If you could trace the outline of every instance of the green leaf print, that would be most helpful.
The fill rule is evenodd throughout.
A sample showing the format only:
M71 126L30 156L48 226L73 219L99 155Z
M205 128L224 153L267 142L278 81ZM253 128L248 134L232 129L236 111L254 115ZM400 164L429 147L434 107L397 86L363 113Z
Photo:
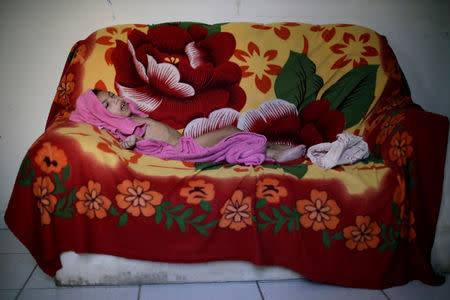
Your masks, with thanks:
M318 92L323 85L323 79L316 74L316 66L306 55L291 51L288 60L276 78L274 87L277 98L285 100L295 105L299 112L308 104L316 100Z
M375 90L378 65L364 65L353 69L347 73L334 84L325 91L321 98L331 102L330 110L339 110L345 115L345 128L348 128L357 124L363 117L369 108L373 100Z

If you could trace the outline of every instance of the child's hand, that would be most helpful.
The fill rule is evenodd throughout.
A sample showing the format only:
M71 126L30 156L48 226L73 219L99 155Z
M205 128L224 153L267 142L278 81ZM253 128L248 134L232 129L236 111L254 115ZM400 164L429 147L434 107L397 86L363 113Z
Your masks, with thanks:
M137 137L134 135L130 135L124 140L120 142L120 144L121 148L126 149L131 149L135 147L137 141Z

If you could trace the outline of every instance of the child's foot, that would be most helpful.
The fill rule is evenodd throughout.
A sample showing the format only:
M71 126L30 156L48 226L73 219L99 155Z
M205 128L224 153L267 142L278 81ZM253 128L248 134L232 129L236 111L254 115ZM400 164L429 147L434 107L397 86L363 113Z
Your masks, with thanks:
M137 141L137 137L135 135L131 135L127 137L126 138L126 139L120 142L120 144L121 148L126 149L133 149L135 146Z
M271 158L278 162L286 162L294 160L304 156L306 153L306 147L305 145L301 145L294 147L290 147L286 145L271 145L268 149L266 155L269 158Z
M294 160L300 158L304 156L306 152L306 146L304 145L301 145L282 151L277 155L273 158L278 162L286 162Z

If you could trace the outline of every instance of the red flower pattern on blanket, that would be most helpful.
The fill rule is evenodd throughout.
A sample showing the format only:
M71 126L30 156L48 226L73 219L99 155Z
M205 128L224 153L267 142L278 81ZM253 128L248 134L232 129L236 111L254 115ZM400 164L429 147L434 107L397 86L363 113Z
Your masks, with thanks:
M337 135L343 131L345 124L345 119L343 114L337 110L330 110L330 103L326 100L317 100L309 104L298 114L296 106L283 100L275 99L264 103L260 106L258 110L247 110L239 119L238 127L246 131L254 132L265 135L270 142L291 144L295 145L304 144L308 147L323 142L331 142L335 140Z
M272 25L256 24L251 26L252 28L262 30L269 30L273 29L274 33L281 39L283 40L287 40L291 36L291 32L288 27L295 27L300 26L300 23L287 22L279 25Z
M311 26L310 31L315 32L322 32L321 36L322 38L325 42L329 42L335 36L336 32L336 27L347 27L352 26L354 25L346 24L339 24L335 25L331 24L329 25L317 25Z
M268 92L272 86L272 81L267 75L274 76L278 75L281 70L281 66L268 63L272 60L278 55L278 51L272 49L267 51L261 56L261 51L259 47L253 42L249 42L247 48L247 52L243 50L235 49L234 56L247 65L241 65L242 75L244 77L249 77L255 75L255 84L258 89L264 94Z
M326 100L320 100L314 101L306 106L299 114L296 106L286 101L278 99L274 99L262 103L258 109L250 109L246 111L241 115L237 112L230 109L222 109L212 112L208 118L201 118L191 121L185 128L184 134L190 136L195 137L225 126L237 124L238 128L245 131L258 133L266 136L270 142L294 145L304 144L308 147L319 143L335 141L337 135L343 131L345 124L345 118L341 111L335 110L330 110L330 103Z
M236 43L232 34L223 32L215 33L208 36L207 29L199 25L192 25L186 30L180 27L171 25L165 25L149 29L147 34L134 29L129 35L127 44L117 39L117 45L112 54L112 61L116 70L115 85L120 96L131 99L136 102L141 110L149 114L152 118L163 122L177 129L183 128L192 119L208 115L211 111L225 107L229 107L239 111L245 103L246 95L242 88L238 85L242 75L241 70L238 65L229 61L234 52Z
M96 39L96 43L99 44L106 46L110 46L105 52L105 60L108 65L112 65L111 56L114 49L115 42L115 38L119 38L120 36L124 34L128 35L133 29L132 27L126 27L120 30L120 33L117 28L113 27L107 27L106 29L107 35L104 35ZM147 27L146 25L138 24L133 25L139 28L143 28Z
M369 40L370 40L371 36L369 33L364 33L359 36L358 41L353 34L346 32L343 36L343 44L339 43L335 44L330 47L333 53L341 55L343 54L333 65L330 69L338 69L346 66L348 63L353 62L353 68L363 65L367 65L368 61L363 57L373 57L378 55L379 53L377 49L371 46L366 45ZM355 43L359 43L361 45L350 45Z

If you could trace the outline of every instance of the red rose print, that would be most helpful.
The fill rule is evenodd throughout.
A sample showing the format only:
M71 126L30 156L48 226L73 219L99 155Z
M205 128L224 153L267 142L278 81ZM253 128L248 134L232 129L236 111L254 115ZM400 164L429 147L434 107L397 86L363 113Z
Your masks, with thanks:
M320 100L314 101L303 108L299 115L296 106L284 100L275 99L264 103L260 106L258 110L247 110L240 118L238 124L238 128L248 131L259 133L264 135L272 142L296 145L303 144L309 147L319 143L336 141L336 135L343 131L345 124L345 118L341 111L336 110L330 111L330 103L326 100Z
M274 99L262 103L258 109L250 109L246 111L240 116L238 112L231 109L220 109L213 112L206 118L199 118L192 121L187 125L184 134L190 136L195 137L219 128L231 125L236 126L243 131L259 133L266 136L269 142L293 145L298 145L303 144L309 147L316 144L324 142L332 142L336 140L336 135L340 133L344 130L345 122L345 118L341 111L335 110L330 110L330 102L326 100L316 100L304 107L299 114L295 105L284 100L278 99Z
M220 32L207 36L207 30L200 25L192 25L188 30L172 25L165 25L149 29L147 34L134 29L129 35L127 44L121 41L117 40L111 59L116 70L115 86L120 96L131 99L136 102L141 110L149 114L152 118L163 122L177 129L183 128L190 120L201 117L205 117L214 110L225 107L232 108L238 111L244 106L246 97L244 90L238 86L242 73L238 65L229 61L234 52L236 43L232 34Z

